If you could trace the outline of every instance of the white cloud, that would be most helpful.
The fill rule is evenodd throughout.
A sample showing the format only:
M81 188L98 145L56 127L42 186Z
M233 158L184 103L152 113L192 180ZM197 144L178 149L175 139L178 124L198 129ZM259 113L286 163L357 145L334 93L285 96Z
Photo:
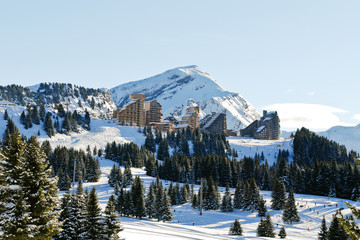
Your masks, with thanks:
M356 121L360 121L360 114L355 114L357 115L354 115L353 119L358 120Z
M334 126L339 125L352 125L340 121L340 120L337 114L346 113L345 110L329 106L317 104L291 103L284 103L282 104L274 104L266 107L263 109L269 110L273 110L278 112L280 119L281 128L287 130L294 130L298 128L305 127L315 131L322 130L326 130Z
M309 92L307 93L309 97L310 96L312 96L310 97L315 96L315 92Z

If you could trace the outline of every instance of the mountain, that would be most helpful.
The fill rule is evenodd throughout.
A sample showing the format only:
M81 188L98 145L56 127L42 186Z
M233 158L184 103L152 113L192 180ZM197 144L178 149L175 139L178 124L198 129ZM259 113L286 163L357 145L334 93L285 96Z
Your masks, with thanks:
M260 117L258 111L240 95L237 93L227 91L218 84L215 79L197 66L186 66L172 69L152 77L137 81L126 83L110 89L110 93L115 103L119 107L124 106L128 101L130 93L144 93L146 101L153 100L157 100L162 106L162 110L164 117L171 116L179 117L183 115L188 105L197 105L201 108L200 117L202 118L207 114L214 112L224 112L227 116L227 122L228 128L238 130L247 126L256 119Z
M112 111L116 109L116 107L112 99L108 90L102 90L82 87L71 84L59 83L42 83L29 87L25 87L17 85L0 86L0 98L14 103L21 106L25 106L31 104L44 105L46 111L52 111L53 113L57 105L61 103L64 107L65 111L69 111L73 112L75 110L80 114L84 114L86 110L90 113L92 117L101 118L107 118L112 115Z
M345 145L348 150L354 150L359 153L360 153L360 123L359 125L351 127L337 126L333 127L326 131L317 133L318 135L323 136L340 144L341 144Z

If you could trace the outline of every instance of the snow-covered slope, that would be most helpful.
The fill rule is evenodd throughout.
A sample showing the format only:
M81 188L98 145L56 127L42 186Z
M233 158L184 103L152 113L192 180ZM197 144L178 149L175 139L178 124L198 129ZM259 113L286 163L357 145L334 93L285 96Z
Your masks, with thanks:
M354 150L360 153L360 124L358 125L353 127L349 127L339 126L333 127L326 131L317 133L318 135L323 136L340 144L341 144L345 145L348 150Z
M144 93L147 100L158 100L162 106L162 110L164 117L171 116L180 116L184 113L186 108L189 103L196 104L201 108L201 118L212 112L225 112L227 116L227 124L229 129L235 129L244 128L260 116L256 109L239 94L227 91L218 84L209 74L202 70L197 66L188 66L172 69L158 75L142 80L126 83L110 89L110 93L115 103L119 107L124 106L128 101L129 95L133 93Z

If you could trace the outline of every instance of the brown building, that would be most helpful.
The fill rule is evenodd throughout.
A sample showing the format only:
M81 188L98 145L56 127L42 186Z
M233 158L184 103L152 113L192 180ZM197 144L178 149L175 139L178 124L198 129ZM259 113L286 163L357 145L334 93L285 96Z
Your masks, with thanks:
M174 129L174 123L170 121L163 121L161 122L150 122L150 124L149 125L161 132L172 132Z
M145 124L145 112L144 108L145 102L145 98L144 94L130 94L128 103L120 109L117 110L117 119L120 125L133 126L144 126Z
M198 106L194 107L189 107L185 110L185 114L179 122L180 125L188 124L186 125L190 126L191 130L195 130L195 129L200 127L200 123L198 122L200 121L199 110L200 110ZM176 126L175 128L177 128Z
M162 115L161 111L162 107L160 103L155 100L145 102L145 94L130 94L129 98L129 102L124 106L122 108L118 108L113 114L116 119L120 125L133 126L141 126L141 127L150 125L150 123L155 122L162 122Z
M145 123L146 125L150 125L150 123L155 122L153 123L158 123L162 122L162 118L163 116L161 112L162 108L161 104L156 100L152 100L152 101L145 102L145 114L146 118Z

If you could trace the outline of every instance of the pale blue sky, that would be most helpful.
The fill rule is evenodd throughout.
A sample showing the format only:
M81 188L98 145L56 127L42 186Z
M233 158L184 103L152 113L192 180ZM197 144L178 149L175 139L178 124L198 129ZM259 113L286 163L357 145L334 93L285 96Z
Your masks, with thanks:
M252 1L208 1L170 1L93 1L89 0L77 1L0 1L0 85L17 84L28 86L44 81L55 82L68 82L79 85L97 88L105 87L110 88L125 82L142 79L175 67L190 65L197 65L209 73L227 90L238 92L259 109L270 105L288 103L302 103L313 104L330 106L337 109L316 117L325 117L324 121L335 116L323 129L331 125L360 123L359 107L360 71L360 1L288 1ZM309 125L310 128L322 129L318 127Z

